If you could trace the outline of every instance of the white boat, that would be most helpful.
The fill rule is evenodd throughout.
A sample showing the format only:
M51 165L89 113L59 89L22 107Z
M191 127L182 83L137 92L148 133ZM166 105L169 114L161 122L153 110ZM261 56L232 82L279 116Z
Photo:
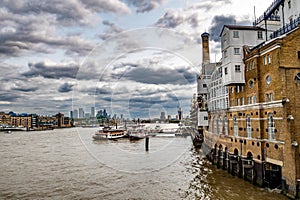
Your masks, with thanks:
M132 140L138 140L143 139L147 136L145 132L145 130L141 129L137 130L133 130L129 131L128 136L129 134L129 139Z
M112 140L122 138L126 136L126 131L120 129L116 129L104 128L103 130L99 130L91 137L95 140Z
M162 132L164 133L160 133L156 134L156 137L176 137L176 133L174 132Z

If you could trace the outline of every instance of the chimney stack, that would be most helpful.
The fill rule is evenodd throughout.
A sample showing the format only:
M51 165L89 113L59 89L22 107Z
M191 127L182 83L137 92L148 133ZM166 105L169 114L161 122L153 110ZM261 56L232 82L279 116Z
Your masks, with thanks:
M202 43L202 64L209 64L210 62L209 46L209 33L205 32L202 35L201 33Z

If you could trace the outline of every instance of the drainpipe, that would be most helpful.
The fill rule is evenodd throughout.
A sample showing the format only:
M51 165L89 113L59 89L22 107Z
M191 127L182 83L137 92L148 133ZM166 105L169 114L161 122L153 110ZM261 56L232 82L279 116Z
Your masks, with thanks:
M267 33L268 35L267 30L267 23L266 14L264 11L264 15L265 29L265 34L266 40L265 38L266 42L268 40L268 36Z
M282 16L283 24L283 28L285 25L284 12L284 0L281 5L282 7Z

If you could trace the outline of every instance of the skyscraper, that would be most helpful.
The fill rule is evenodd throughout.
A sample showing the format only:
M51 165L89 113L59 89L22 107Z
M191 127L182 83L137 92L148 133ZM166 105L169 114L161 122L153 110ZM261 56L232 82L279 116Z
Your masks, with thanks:
M73 119L74 119L74 112L72 111L70 111L70 118Z
M84 118L84 112L83 108L79 108L79 118Z
M160 120L163 121L167 120L166 119L165 112L161 112Z
M182 108L179 108L178 111L178 116L179 120L182 120L183 116L182 115Z
M74 119L78 119L79 114L78 116L78 110L76 108L73 113L74 115Z
M95 107L91 107L91 112L90 116L91 118L95 117Z

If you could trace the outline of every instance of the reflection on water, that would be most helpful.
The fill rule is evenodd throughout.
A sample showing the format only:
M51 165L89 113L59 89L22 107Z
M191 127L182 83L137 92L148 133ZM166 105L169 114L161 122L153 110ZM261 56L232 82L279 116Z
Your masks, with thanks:
M20 132L9 135L0 133L0 168L1 172L0 181L0 199L242 199L286 199L277 193L271 193L253 186L249 183L232 176L225 171L218 169L207 162L200 150L195 150L192 146L190 138L150 138L150 152L144 151L144 139L133 143L127 140L98 142L92 141L91 137L96 129L82 128L78 129L65 129L41 132Z

